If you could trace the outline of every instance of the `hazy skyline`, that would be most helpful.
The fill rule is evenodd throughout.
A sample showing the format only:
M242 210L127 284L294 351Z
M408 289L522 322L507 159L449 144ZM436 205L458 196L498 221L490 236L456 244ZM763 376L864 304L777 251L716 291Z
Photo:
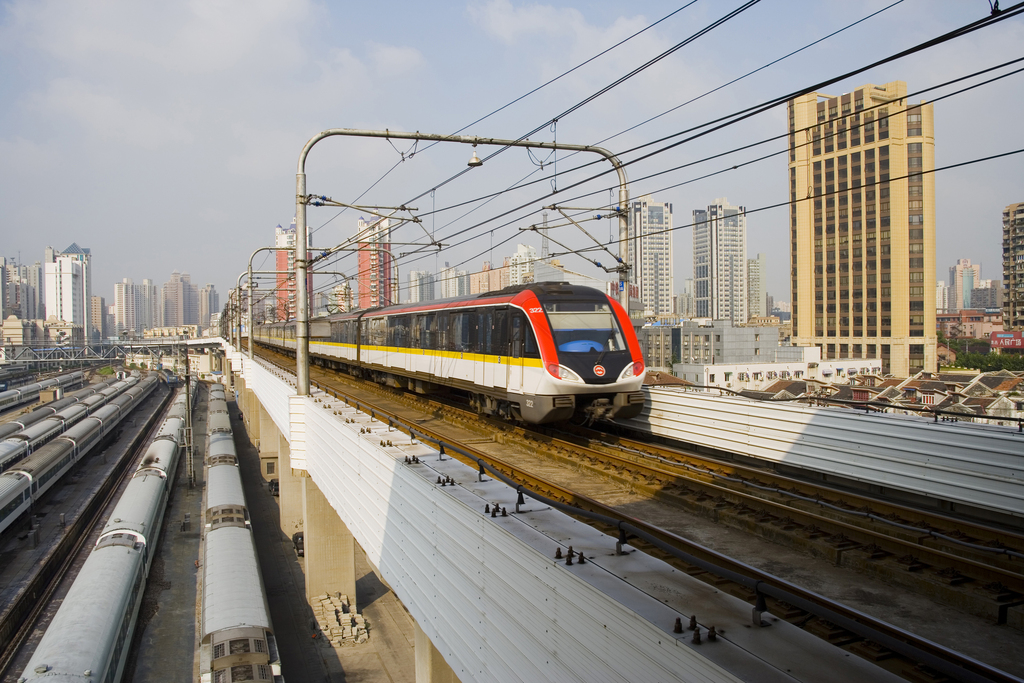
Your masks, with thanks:
M48 245L61 250L73 241L92 250L95 270L93 293L112 300L114 283L125 277L165 282L173 270L188 271L197 283L212 282L225 298L253 250L273 243L274 227L293 218L296 159L305 141L321 129L337 127L452 133L685 4L656 2L623 11L621 3L552 4L493 2L351 4L303 2L198 2L152 6L126 2L72 3L14 1L0 8L0 203L3 226L0 254L33 263ZM813 3L764 1L531 138L602 146L620 152L845 72L987 15L989 3L907 0L834 38L631 132L601 141L884 7L890 2ZM389 169L398 166L358 202L393 207L408 202L422 214L507 188L523 178L549 179L555 168L520 150L508 151L430 194L430 188L466 168L469 146L443 144L419 154L427 145L361 139L331 139L316 146L307 165L309 191L351 204ZM677 227L718 196L753 209L787 200L785 155L663 192L657 191L783 148L780 141L644 181L644 176L785 132L785 108L777 109L629 167L632 197L648 194L673 205ZM1001 209L1024 198L1024 154L937 174L937 280L961 257L983 264L984 278L1001 278ZM469 135L518 138L738 6L703 0L570 75L465 131ZM536 186L423 218L423 224L400 228L395 241L422 241L425 228L450 245L476 234L477 239L419 260L399 259L403 285L410 270L438 271L445 261L472 271L493 252L493 261L514 253L517 241L540 247L539 236L518 229L540 220L541 206L552 203L548 179ZM935 104L937 167L1024 147L1020 127L999 124L1022 107L1021 74ZM907 81L910 93L1017 57L1024 42L1024 22L1014 19L827 88L837 95L868 82ZM778 301L789 300L785 207L748 216L748 252L768 254L767 290ZM331 247L354 233L359 211L310 207L309 221L317 247ZM687 227L674 232L676 290L691 273L692 232ZM555 197L568 205L597 207L608 202L608 176L584 186L598 194L576 200L577 188ZM574 227L552 230L552 237L576 247L589 243ZM459 234L475 224L536 198L534 207ZM568 268L593 275L603 274L576 255L561 257ZM584 224L595 237L608 238L609 221ZM559 154L557 169L562 172L585 159ZM355 273L351 255L328 269ZM559 177L560 189L585 175Z

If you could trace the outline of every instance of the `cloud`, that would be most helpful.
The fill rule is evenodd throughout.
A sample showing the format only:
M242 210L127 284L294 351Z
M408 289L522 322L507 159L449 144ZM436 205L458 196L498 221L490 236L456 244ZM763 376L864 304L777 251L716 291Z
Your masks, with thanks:
M548 5L533 4L516 7L508 0L491 0L483 5L471 5L467 8L471 18L487 32L507 45L514 45L526 37L557 35L561 35L587 25L582 14L577 10L570 8L558 9Z
M192 135L179 117L171 117L155 112L128 99L101 92L94 86L74 79L56 79L51 81L47 89L33 98L29 107L44 116L60 121L75 121L90 133L106 140L116 141L132 146L152 150L166 146L192 142Z
M422 66L424 62L423 57L419 51L411 47L394 46L371 42L368 45L369 59L376 73L381 77L388 78L407 75Z

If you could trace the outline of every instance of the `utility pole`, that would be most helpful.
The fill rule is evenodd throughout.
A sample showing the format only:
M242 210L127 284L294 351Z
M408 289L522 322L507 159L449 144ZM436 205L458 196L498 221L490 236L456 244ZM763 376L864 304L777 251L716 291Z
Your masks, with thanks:
M296 175L296 249L294 262L297 300L296 329L296 395L309 395L309 295L307 285L307 239L306 206L314 199L307 195L305 165L307 157L313 146L325 138L339 136L416 140L507 147L521 147L596 153L602 156L614 166L619 182L618 206L614 210L619 219L618 262L616 267L619 277L619 300L628 315L630 268L627 249L629 199L628 182L623 165L613 153L601 147L525 140L511 140L470 136L448 135L353 129L328 129L312 137L301 150ZM470 166L483 165L474 152Z

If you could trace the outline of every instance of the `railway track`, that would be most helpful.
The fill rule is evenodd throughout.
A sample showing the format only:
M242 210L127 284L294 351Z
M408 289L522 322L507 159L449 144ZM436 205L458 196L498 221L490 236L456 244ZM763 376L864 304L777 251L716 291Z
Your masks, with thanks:
M313 367L310 375L317 388L350 401L381 419L408 422L422 437L459 446L474 467L482 460L515 482L548 498L644 529L641 541L627 541L734 595L766 607L772 613L914 681L952 680L921 661L933 658L968 673L963 680L1014 680L1018 679L817 595L623 514L615 508L504 457L511 445L536 454L560 467L596 474L649 497L779 541L862 570L872 570L889 579L921 589L921 581L929 581L928 595L938 593L955 606L999 620L1020 598L1024 580L1016 565L1020 539L1000 530L839 491L751 468L718 462L693 454L586 430L573 433L518 427L481 417L445 403L406 394ZM777 587L794 601L788 602L751 590L749 581L723 579L723 573ZM291 373L289 357L263 350L259 355ZM911 658L899 653L901 642L928 656ZM857 634L858 624L882 635L871 641ZM433 415L429 427L408 413ZM670 549L675 548L695 562L681 561ZM455 437L451 429L437 427L442 420L457 427ZM723 568L723 572L708 571L707 564ZM606 523L606 530L614 536L620 532Z
M141 456L145 446L159 428L162 416L168 408L173 392L167 392L157 410L153 413L147 426L137 434L115 469L84 508L82 513L67 529L61 540L38 568L34 577L6 612L0 623L0 678L5 675L33 630L36 622L48 605L54 593L68 572L82 564L78 560L84 545L92 530L103 521L103 515L120 490L129 474L134 471L131 465Z

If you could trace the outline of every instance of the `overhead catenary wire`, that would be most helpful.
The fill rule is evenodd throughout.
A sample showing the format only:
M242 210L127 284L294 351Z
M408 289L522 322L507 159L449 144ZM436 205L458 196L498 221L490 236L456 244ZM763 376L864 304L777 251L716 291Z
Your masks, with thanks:
M694 139L738 122L799 95L811 92L874 67L964 35L1020 13L1024 3L1018 3L996 16L976 21L900 52L849 72L779 98L775 98L768 103L745 109L728 116L716 119L711 122L659 139L663 141L701 128L714 123L721 123L721 125L642 156L624 163L631 164L664 152ZM457 235L482 226L550 197L552 195L548 194L541 198L511 209L480 223L468 227L455 233ZM606 174L599 173L568 187L575 187ZM658 142L658 140L632 149L637 150Z
M787 138L791 135L805 132L816 128L820 123L771 137L668 169L660 170L633 180L639 182L690 167L774 141ZM787 153L789 147L684 181L649 191L651 194L675 188L747 166ZM915 96L944 87L1023 61L1022 57L932 86L907 95L907 98ZM1006 73L935 98L932 103L943 100L1022 72L1023 68ZM601 188L590 192L569 198L565 201L574 201L605 191L609 188ZM519 222L524 217L518 217L492 229L499 229ZM862 110L858 114L887 106L888 101ZM474 226L443 237L447 239L462 234ZM850 125L849 131L861 127L863 123ZM465 240L452 246L457 246L470 240ZM812 143L808 142L797 146L801 147ZM480 233L477 237L488 233Z
M454 136L512 106L578 70L630 41L693 5L698 0L692 0L682 6L598 53L505 104L451 133ZM364 196L386 178L405 161L416 155L425 152L440 143L433 142L425 146L423 150L406 154L401 153L401 159L397 162L365 190L351 203L355 204ZM314 233L327 225L347 211L347 206L318 227L310 232Z
M508 104L496 110L472 123L465 126L451 135L456 135L471 126L482 121L492 115L499 112L508 106L523 99L527 96L536 92L542 88L553 83L568 74L615 48L620 46L629 40L636 37L645 31L659 24L675 14L693 4L693 2L691 2L650 25L647 27L637 32L595 56L575 67L552 79L532 90ZM771 65L800 52L824 40L850 28L862 22L887 10L904 0L897 0L897 2L893 3L888 6L877 11L827 35L800 48L759 68L752 71L747 74L725 84L694 99L693 101L738 81ZM381 178L359 196L353 203L357 202L360 199L371 189L399 165L399 164L406 159L404 157L401 161L397 163ZM424 148L423 152L440 143L434 142ZM343 210L327 221L328 223L341 215L345 211ZM576 168L581 168L593 165L593 163L602 163L599 161L595 161ZM500 196L503 192L498 192L488 196L496 197ZM474 212L471 211L454 220L459 220L466 215ZM480 199L462 203L461 206L475 201L480 201ZM435 192L437 188L436 187L428 191L431 193ZM687 104L685 103L672 109L676 109ZM451 224L451 223L442 226L442 229ZM527 134L527 136L523 136L522 140L530 134ZM327 224L325 223L319 227L322 227ZM512 187L516 187L515 183ZM523 183L520 180L520 185ZM420 195L417 198L424 196ZM574 156L571 154L567 156ZM505 190L507 193L508 189ZM561 174L556 174L556 176ZM534 181L538 182L542 181Z

